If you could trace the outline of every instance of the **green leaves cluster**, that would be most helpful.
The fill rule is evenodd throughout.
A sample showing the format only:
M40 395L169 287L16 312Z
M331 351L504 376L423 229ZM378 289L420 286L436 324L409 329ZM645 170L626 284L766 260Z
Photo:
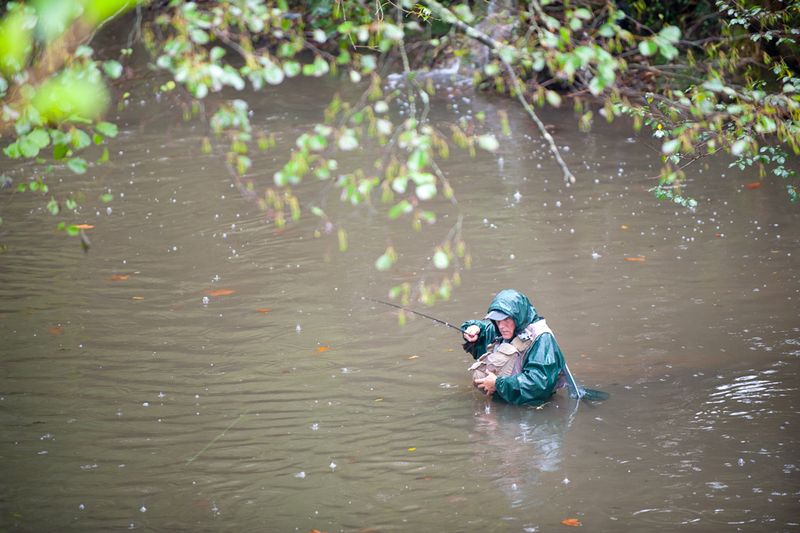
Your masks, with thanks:
M87 172L90 162L80 153L93 145L101 145L118 134L117 126L102 119L111 99L105 80L119 78L123 70L122 64L115 60L100 61L93 58L94 52L87 42L97 28L111 17L120 15L137 4L132 0L41 0L28 4L7 2L0 23L0 97L3 103L0 118L0 133L4 139L3 155L10 159L31 159L36 165L27 180L17 184L16 191L47 194L50 190L46 182L47 176L68 170L78 175ZM62 206L73 212L77 207L76 196L68 192L65 198L49 197L46 210L54 216L62 212ZM105 146L95 163L102 164L109 159L109 149ZM63 229L70 226L62 223L58 228Z

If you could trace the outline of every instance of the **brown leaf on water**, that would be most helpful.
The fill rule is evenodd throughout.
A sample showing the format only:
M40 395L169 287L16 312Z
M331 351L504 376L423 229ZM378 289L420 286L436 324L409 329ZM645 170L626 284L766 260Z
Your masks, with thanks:
M415 480L421 480L428 481L433 480L433 477L431 476L419 476L421 477L416 477Z
M133 300L140 301L145 299L144 297L140 296L132 296L131 299Z
M265 314L269 313L273 310L270 308L257 308L256 310L258 313Z
M115 274L110 277L110 281L125 281L129 279L130 275Z
M408 360L413 360L419 358L419 356L415 355L411 355L413 356L408 357Z
M327 351L331 349L331 348L332 347L328 346L320 345L322 346L318 346L316 349L317 352L322 353Z
M762 184L762 182L752 182L744 185L745 189L752 190L760 188Z
M54 335L52 336L57 336L61 335L64 331L64 328L61 326L53 326L49 328L48 329L49 334Z
M630 228L628 227L630 226L623 224L619 227L623 230L626 230Z
M196 508L205 509L211 508L211 504L210 500L206 499L194 499L196 500L192 500L192 506Z
M577 527L581 527L582 525L581 521L579 519L575 518L569 518L562 520L562 524L566 526Z
M317 529L312 529L308 532L311 533L328 533L325 531L321 531Z
M78 224L74 226L78 229L85 230L92 229L96 226L89 224Z
M226 289L222 288L224 289L211 289L206 291L207 296L215 296L213 297L221 296L225 296L234 294L237 291L230 289Z
M643 256L635 256L633 257L624 257L625 261L632 262L645 262L646 258Z

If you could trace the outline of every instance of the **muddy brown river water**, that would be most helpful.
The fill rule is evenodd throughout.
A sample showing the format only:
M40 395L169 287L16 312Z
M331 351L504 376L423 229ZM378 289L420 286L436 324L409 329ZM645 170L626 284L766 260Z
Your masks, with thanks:
M690 192L701 202L694 212L655 201L647 191L658 168L658 143L618 122L580 133L570 112L545 112L579 182L568 189L537 134L515 103L465 91L442 98L431 120L443 128L463 114L508 110L513 134L496 153L470 157L457 151L441 165L456 190L457 205L435 200L440 220L420 233L371 211L338 205L334 193L325 206L349 231L350 251L339 254L334 237L313 238L317 220L307 213L280 233L234 186L219 157L201 153L202 124L182 122L179 109L135 96L120 116L112 163L80 177L61 174L87 191L78 222L90 223L93 248L85 255L75 241L56 234L40 198L1 192L5 252L0 259L0 530L9 531L511 531L558 531L564 519L577 519L587 531L800 531L800 471L798 377L800 366L800 214L773 177L757 189L745 188L757 175L730 170L725 159L709 159L688 168ZM525 292L553 329L578 380L612 394L607 403L577 404L563 393L537 409L487 403L470 386L458 333L418 317L400 327L396 312L361 297L385 298L391 284L416 280L431 270L430 253L460 215L474 262L451 300L423 311L454 323L481 316L495 292L508 287ZM278 148L256 158L252 177L260 188L268 184L295 138L318 119L337 83L299 80L252 100L254 126L277 136ZM390 242L401 254L396 269L381 274L372 265ZM325 201L311 182L297 191L307 205ZM116 198L107 206L95 198L109 190ZM368 166L373 154L359 152L352 157ZM1 170L19 178L27 169L11 167Z

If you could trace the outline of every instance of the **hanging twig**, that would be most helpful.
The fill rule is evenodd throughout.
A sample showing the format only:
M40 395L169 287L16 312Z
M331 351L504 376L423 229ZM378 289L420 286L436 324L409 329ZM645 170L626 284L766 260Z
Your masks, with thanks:
M518 99L543 136L562 171L566 184L573 184L576 180L561 156L560 152L551 134L546 130L545 126L533 108L526 100L524 88L516 74L512 65L505 54L500 53L504 48L512 50L514 55L519 54L518 50L502 43L463 22L444 6L434 0L428 0L424 3L439 17L444 21L453 25L464 32L469 37L476 40L489 47L491 51L497 55L503 63L511 79L514 91Z

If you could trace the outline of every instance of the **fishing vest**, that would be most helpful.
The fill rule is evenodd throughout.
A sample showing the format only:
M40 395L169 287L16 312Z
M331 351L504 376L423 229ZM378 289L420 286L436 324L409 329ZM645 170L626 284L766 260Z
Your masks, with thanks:
M517 335L510 341L501 340L490 344L487 348L487 352L480 356L469 368L473 380L485 378L488 373L493 373L499 378L521 373L525 355L535 341L544 333L553 333L543 318L525 327L524 331Z

